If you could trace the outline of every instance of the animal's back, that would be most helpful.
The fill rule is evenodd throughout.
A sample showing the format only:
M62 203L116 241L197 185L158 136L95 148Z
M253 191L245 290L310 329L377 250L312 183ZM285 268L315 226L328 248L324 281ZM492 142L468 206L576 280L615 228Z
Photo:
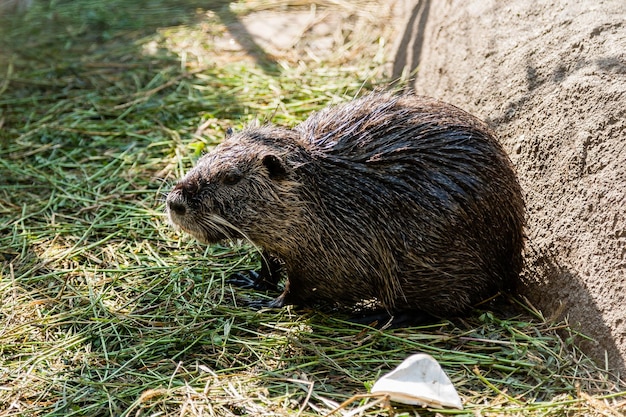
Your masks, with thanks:
M316 161L304 176L315 179L314 189L319 189L314 197L325 212L323 227L328 227L331 233L326 233L325 240L329 246L353 245L355 254L337 253L343 259L334 261L338 277L328 273L328 282L320 283L320 274L313 278L318 289L325 285L343 290L350 302L372 291L387 310L420 309L437 314L459 311L504 287L520 273L522 261L524 211L520 188L508 158L485 124L453 106L430 99L407 95L374 94L347 104L319 112L297 127ZM336 285L349 279L352 289ZM362 276L341 277L350 273Z

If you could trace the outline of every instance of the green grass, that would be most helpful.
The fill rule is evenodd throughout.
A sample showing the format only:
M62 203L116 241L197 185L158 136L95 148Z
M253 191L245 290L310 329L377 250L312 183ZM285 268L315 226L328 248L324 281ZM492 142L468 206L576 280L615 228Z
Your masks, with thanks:
M241 52L218 47L245 14L269 7L264 2L132 1L38 1L25 15L0 17L0 416L323 415L354 394L365 393L374 381L414 351L430 353L441 363L462 396L467 410L439 410L440 415L616 415L625 409L624 384L587 358L574 343L582 338L565 323L551 323L523 302L518 316L479 310L469 318L417 328L374 330L320 312L285 309L257 312L242 305L254 292L234 290L223 281L233 272L258 267L253 249L235 245L205 247L169 229L163 215L163 196L200 154L221 140L228 127L238 128L257 119L291 127L317 109L386 83L382 61L377 58L389 42L387 27L358 32L359 22L372 23L376 4L322 3L319 11L344 16L343 44L323 59L308 59L304 45L282 56L251 47ZM277 11L310 10L309 2L275 2ZM398 415L436 415L431 411L395 405ZM390 415L377 405L359 415ZM341 413L373 401L363 400L348 405Z

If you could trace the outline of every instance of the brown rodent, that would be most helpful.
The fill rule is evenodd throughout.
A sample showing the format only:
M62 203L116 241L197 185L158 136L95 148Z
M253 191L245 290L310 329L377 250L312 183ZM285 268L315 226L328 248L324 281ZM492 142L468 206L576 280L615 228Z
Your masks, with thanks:
M289 304L308 305L320 302L349 307L369 301L390 313L418 310L436 316L453 316L507 287L518 275L522 267L524 204L521 190L509 159L486 124L452 105L410 94L373 93L356 100L320 111L293 129L268 126L247 128L231 136L199 160L197 166L181 179L167 197L167 212L171 223L205 243L243 237L263 249L266 258L260 277L274 285L278 279L278 266L283 265L287 278L283 292L270 306Z

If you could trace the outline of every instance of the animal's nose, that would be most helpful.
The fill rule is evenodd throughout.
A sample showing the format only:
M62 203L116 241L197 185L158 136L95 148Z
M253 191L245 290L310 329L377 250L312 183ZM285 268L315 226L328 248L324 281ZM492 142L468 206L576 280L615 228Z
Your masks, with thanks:
M180 180L174 187L167 198L166 204L169 210L178 215L184 215L188 209L188 203L196 197L201 188L200 180L196 179Z
M167 203L168 209L178 215L184 215L186 211L186 206L183 204L179 202L171 200L168 200Z
M186 203L189 199L194 197L199 190L199 186L197 181L179 181L174 187L167 198L166 203L168 210L178 215L183 215L187 212L187 207Z

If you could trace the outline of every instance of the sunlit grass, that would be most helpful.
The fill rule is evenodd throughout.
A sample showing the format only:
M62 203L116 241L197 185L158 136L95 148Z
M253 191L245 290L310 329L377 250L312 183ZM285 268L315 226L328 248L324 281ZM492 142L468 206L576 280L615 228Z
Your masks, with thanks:
M577 336L566 323L550 323L526 304L516 316L481 311L464 320L447 321L420 328L374 330L320 312L285 309L257 312L242 306L243 300L260 295L231 289L224 281L230 274L259 266L253 249L229 244L206 248L168 228L163 215L163 197L175 179L181 176L201 153L220 142L229 127L237 129L255 120L292 126L318 109L386 83L377 57L381 54L382 37L345 31L347 53L330 54L326 61L293 58L297 53L263 59L219 49L214 41L232 31L232 20L268 6L264 3L137 1L38 2L23 16L2 18L0 31L0 415L66 416L209 415L323 415L355 393L365 393L375 379L418 350L432 355L443 365L465 402L466 412L438 410L439 414L498 415L606 415L624 408L623 385L612 375L599 368L576 347ZM346 28L359 28L359 19L373 23L371 1L358 8L346 2L323 2L320 10L346 15ZM311 2L276 2L277 10L310 9ZM388 415L374 406L360 415ZM398 407L400 415L414 415L416 408Z

